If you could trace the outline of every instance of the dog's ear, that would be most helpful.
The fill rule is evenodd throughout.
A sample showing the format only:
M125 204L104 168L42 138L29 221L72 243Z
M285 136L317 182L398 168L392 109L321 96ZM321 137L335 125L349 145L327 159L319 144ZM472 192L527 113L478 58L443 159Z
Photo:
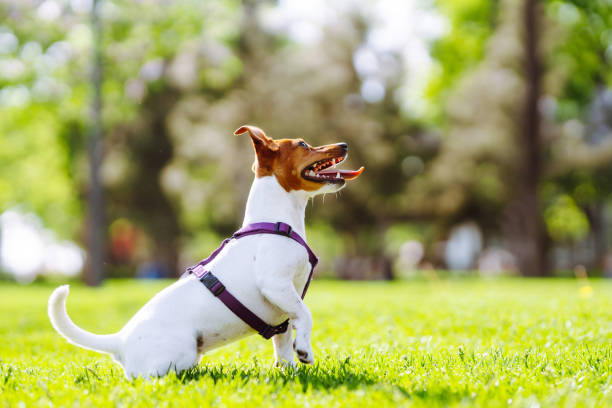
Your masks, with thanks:
M253 172L259 177L267 176L272 174L274 169L274 162L276 157L276 153L279 149L278 143L271 138L267 137L263 131L259 127L245 125L236 130L233 134L238 135L248 133L251 137L256 154L256 159L252 167Z
M278 144L271 138L267 137L263 131L259 128L255 126L244 125L237 129L233 134L238 135L243 134L248 132L252 140L255 150L259 152L262 147L274 152L278 150L279 148Z

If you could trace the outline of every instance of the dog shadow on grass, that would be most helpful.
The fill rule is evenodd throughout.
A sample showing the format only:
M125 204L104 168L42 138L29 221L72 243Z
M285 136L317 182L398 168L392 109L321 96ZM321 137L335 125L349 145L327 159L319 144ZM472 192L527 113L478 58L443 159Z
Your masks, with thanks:
M280 385L285 385L293 383L299 383L305 392L308 388L323 389L342 387L354 389L364 385L370 385L381 381L363 368L357 367L351 364L349 358L337 363L330 364L326 363L309 366L300 365L293 369L289 368L285 369L269 368L264 367L256 361L252 364L237 366L211 365L201 365L178 374L177 378L184 383L210 378L216 383L220 381L230 381L238 379L246 383L253 381L263 381Z

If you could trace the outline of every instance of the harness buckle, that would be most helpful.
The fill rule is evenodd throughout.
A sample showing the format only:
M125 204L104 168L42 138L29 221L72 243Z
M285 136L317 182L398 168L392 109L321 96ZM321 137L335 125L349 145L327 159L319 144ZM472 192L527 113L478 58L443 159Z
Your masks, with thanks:
M267 325L263 331L259 333L260 335L266 339L269 339L275 335L283 333L287 331L289 322L289 319L288 319L276 326Z
M292 231L292 227L289 225L281 222L277 222L275 225L275 231L287 236L290 236ZM282 229L283 226L286 226L286 230Z
M219 281L217 277L212 274L211 272L207 272L200 280L213 294L216 298L225 290L225 286Z
M276 327L276 333L274 334L278 334L286 332L288 328L289 324L289 319L286 320Z

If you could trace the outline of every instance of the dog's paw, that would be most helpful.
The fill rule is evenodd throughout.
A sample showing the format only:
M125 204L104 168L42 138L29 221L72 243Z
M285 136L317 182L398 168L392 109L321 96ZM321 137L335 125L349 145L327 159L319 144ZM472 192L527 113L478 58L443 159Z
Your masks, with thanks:
M312 364L314 363L314 359L311 353L308 352L303 350L297 349L296 351L299 361L305 364Z
M282 370L287 369L292 369L296 368L296 364L293 358L289 361L285 359L276 359L273 366Z
M307 351L305 347L300 347L296 345L296 342L294 342L293 347L300 362L306 364L312 364L314 363L314 359L313 354L312 352Z

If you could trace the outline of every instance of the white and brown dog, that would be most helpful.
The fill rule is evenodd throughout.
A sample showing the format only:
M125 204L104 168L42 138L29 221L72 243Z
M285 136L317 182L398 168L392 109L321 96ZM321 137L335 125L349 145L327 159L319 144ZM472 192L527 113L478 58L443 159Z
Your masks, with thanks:
M49 298L48 313L53 327L70 342L81 347L111 354L122 366L128 378L140 376L147 377L164 375L171 370L180 372L197 364L202 353L254 333L253 329L237 316L194 277L190 276L174 283L156 295L117 333L108 335L93 334L76 326L67 315L65 303L69 290L67 285L58 287ZM290 329L272 337L277 365L294 365L294 348L301 362L311 364L314 360L311 344L312 317L309 310L301 299L300 294L306 283L311 268L305 248L293 240L279 235L261 234L230 241L216 258L207 266L243 304L263 320L270 323L279 323L288 317L295 332L295 342ZM305 210L308 199L319 194L335 192L344 187L345 181L358 177L364 168L354 171L334 169L335 165L346 158L348 149L345 143L311 147L300 139L270 139L258 127L242 126L234 134L249 133L257 156L252 168L256 176L249 194L243 225L262 222L282 222L290 225L300 236L305 238Z

